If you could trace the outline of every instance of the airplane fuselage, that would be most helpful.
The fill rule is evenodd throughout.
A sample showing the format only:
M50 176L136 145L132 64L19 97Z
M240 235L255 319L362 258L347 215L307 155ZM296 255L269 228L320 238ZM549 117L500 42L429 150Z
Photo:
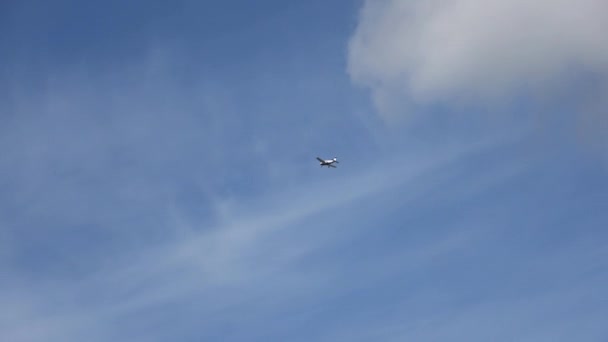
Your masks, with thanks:
M338 163L337 158L332 158L334 159L325 160L320 158L316 158L319 160L320 164L320 166L336 167L336 166L332 164L337 163Z

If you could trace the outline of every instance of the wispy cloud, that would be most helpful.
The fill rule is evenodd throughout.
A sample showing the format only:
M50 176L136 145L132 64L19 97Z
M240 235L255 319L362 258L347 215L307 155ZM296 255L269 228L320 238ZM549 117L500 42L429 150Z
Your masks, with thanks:
M37 284L30 284L19 289L12 288L6 299L15 314L3 318L6 338L34 341L50 338L75 339L92 333L100 340L110 337L121 328L113 327L112 321L137 314L150 319L148 311L185 302L193 302L209 330L214 330L238 310L252 310L243 303L256 302L255 312L262 317L284 310L287 301L293 305L309 296L319 297L336 292L336 282L343 282L328 268L314 263L316 253L327 254L330 247L355 234L359 215L351 215L360 201L367 201L394 188L408 185L410 201L424 194L430 179L424 174L448 164L456 162L483 146L455 148L416 159L409 158L392 160L390 170L373 166L360 173L351 174L345 178L307 183L290 190L274 190L266 199L240 200L228 207L215 223L177 214L179 219L167 222L167 230L182 231L178 236L131 250L104 256L95 268L82 275L66 278L54 276ZM444 241L416 247L415 251L407 251L403 256L417 267L445 252L458 247L467 241L448 237ZM379 261L374 258L364 268L371 271ZM354 232L343 231L347 225L353 225ZM139 331L137 336L155 337ZM265 298L262 305L257 298ZM147 234L139 228L138 233Z

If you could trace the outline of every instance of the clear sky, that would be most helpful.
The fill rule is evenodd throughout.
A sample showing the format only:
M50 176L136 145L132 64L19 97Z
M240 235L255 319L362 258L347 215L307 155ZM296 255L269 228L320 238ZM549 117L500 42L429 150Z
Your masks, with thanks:
M142 1L2 1L0 9L0 341L608 341L608 151L608 7L604 0L474 0ZM316 156L339 159L337 169L320 168Z

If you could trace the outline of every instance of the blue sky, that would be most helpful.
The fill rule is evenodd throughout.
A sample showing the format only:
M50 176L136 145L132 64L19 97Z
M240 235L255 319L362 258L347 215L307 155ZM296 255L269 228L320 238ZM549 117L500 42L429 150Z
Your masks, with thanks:
M581 0L573 11L568 2L491 0L479 7L480 0L424 1L271 1L81 2L11 1L0 6L0 148L0 339L8 341L515 341L605 341L608 337L605 318L608 314L608 191L607 116L608 47L604 41L608 20L602 1ZM320 169L315 156L340 158L337 169Z

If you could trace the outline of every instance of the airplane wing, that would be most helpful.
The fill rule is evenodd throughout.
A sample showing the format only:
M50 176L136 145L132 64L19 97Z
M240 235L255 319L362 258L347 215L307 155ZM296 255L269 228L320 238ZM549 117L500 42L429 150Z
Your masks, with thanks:
M336 166L331 164L328 164L329 168L330 167L336 168Z
M316 157L317 160L321 162L324 162L324 160L318 157Z

